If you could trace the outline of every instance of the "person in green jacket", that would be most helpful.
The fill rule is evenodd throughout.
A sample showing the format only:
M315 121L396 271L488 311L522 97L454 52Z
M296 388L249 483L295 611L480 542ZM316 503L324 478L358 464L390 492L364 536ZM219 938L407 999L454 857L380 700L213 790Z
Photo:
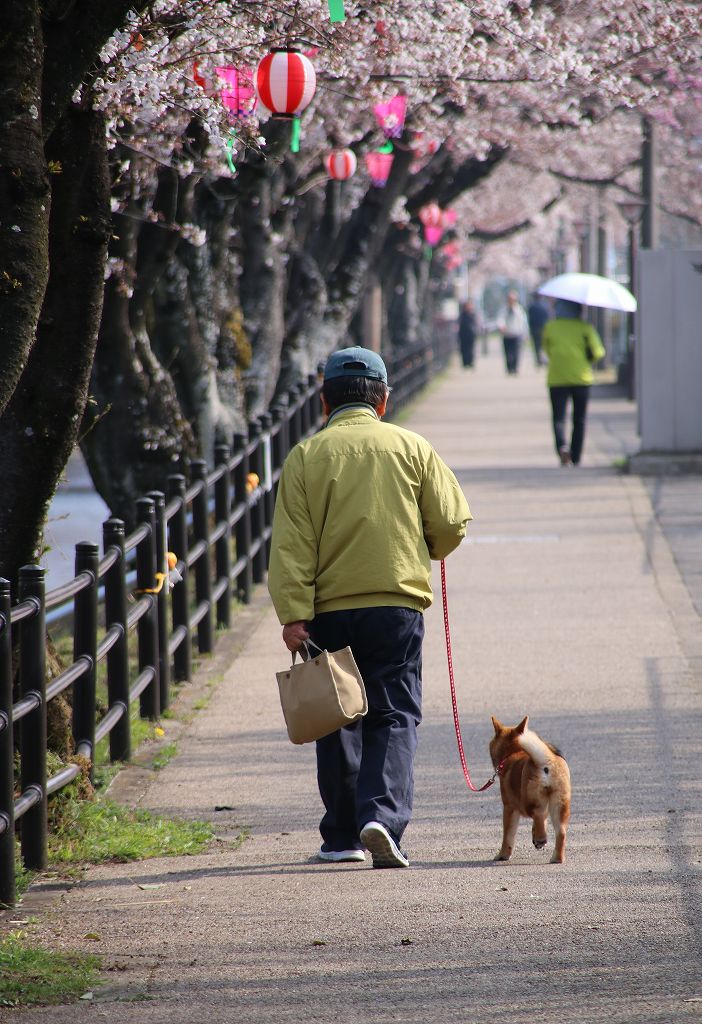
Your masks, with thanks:
M432 601L431 559L442 559L459 545L472 514L456 478L424 437L383 421L389 393L386 366L379 355L360 346L333 352L325 366L322 396L327 421L323 430L297 445L286 459L279 482L274 515L268 585L288 649L294 652L309 638L320 648L333 651L350 645L366 686L369 709L364 719L316 742L318 783L325 811L320 824L322 861L364 861L364 847L372 853L373 867L407 867L410 861L399 845L412 813L414 757L421 714L421 653L424 631L423 612Z
M581 304L558 298L555 305L555 318L546 323L542 337L542 347L548 358L547 384L550 394L555 447L562 466L579 465L583 448L588 400L593 379L592 365L605 356L605 349L595 328L581 318L582 310ZM572 430L570 444L566 441L566 421L569 402L572 402Z

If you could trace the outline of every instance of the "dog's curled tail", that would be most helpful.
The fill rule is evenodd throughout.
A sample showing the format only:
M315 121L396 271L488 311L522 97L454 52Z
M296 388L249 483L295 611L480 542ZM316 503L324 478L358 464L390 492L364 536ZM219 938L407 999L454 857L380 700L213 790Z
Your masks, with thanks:
M555 750L548 745L535 733L528 729L526 729L518 738L518 742L524 751L526 752L537 767L542 768L546 767L553 761Z

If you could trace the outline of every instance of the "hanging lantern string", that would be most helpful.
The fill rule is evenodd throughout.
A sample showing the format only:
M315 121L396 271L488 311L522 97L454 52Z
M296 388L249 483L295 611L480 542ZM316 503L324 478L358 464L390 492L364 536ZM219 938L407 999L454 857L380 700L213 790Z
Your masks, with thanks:
M234 145L236 134L234 130L230 129L229 137L226 143L227 163L232 174L236 174L236 167L233 160Z
M300 148L301 126L301 119L298 117L293 117L292 122L290 148L291 152L298 153Z

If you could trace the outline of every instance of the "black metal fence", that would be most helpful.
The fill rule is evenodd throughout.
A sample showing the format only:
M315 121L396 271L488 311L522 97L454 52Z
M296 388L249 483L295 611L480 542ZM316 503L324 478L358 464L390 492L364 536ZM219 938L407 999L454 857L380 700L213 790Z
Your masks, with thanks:
M15 823L21 818L20 845L24 867L40 871L47 866L47 798L75 779L88 763L91 775L96 744L108 736L110 761L127 760L131 755L130 705L138 699L141 717L156 719L168 706L172 680L183 683L191 678L194 640L201 655L213 651L215 626L229 628L233 601L249 602L253 586L264 580L268 559L276 484L288 450L322 425L318 378L312 375L266 414L249 424L248 435L234 435L233 448L217 446L213 471L208 473L205 461L193 462L189 487L183 474L170 475L166 494L154 491L137 500L137 528L127 537L123 521L112 518L103 524L103 558L96 543L82 542L76 546L75 579L45 594L44 568L29 565L20 570L18 600L12 607L9 582L0 578L0 904L15 903ZM400 408L447 364L453 342L446 336L410 349L389 362L393 412ZM52 777L47 777L47 702L71 687L72 733L76 759ZM73 663L47 684L45 659L46 615L72 603ZM106 661L107 709L98 721L96 693L97 667ZM167 552L175 552L181 580L169 593ZM136 630L138 668L130 671L129 636ZM17 673L20 699L13 703L13 647L18 651ZM136 583L130 603L128 562L136 562ZM14 759L20 751L19 792L15 794Z

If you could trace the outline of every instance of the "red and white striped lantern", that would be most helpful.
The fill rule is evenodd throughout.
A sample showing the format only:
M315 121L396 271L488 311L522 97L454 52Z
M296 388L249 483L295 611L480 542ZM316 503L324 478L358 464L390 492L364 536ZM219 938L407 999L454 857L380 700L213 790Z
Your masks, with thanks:
M344 181L348 179L355 173L357 166L357 160L353 151L349 149L340 149L331 151L325 159L325 166L330 178L335 180Z
M294 50L273 50L259 62L255 75L255 89L260 102L276 117L291 117L299 115L308 105L314 96L316 85L316 74L311 61L303 54Z

